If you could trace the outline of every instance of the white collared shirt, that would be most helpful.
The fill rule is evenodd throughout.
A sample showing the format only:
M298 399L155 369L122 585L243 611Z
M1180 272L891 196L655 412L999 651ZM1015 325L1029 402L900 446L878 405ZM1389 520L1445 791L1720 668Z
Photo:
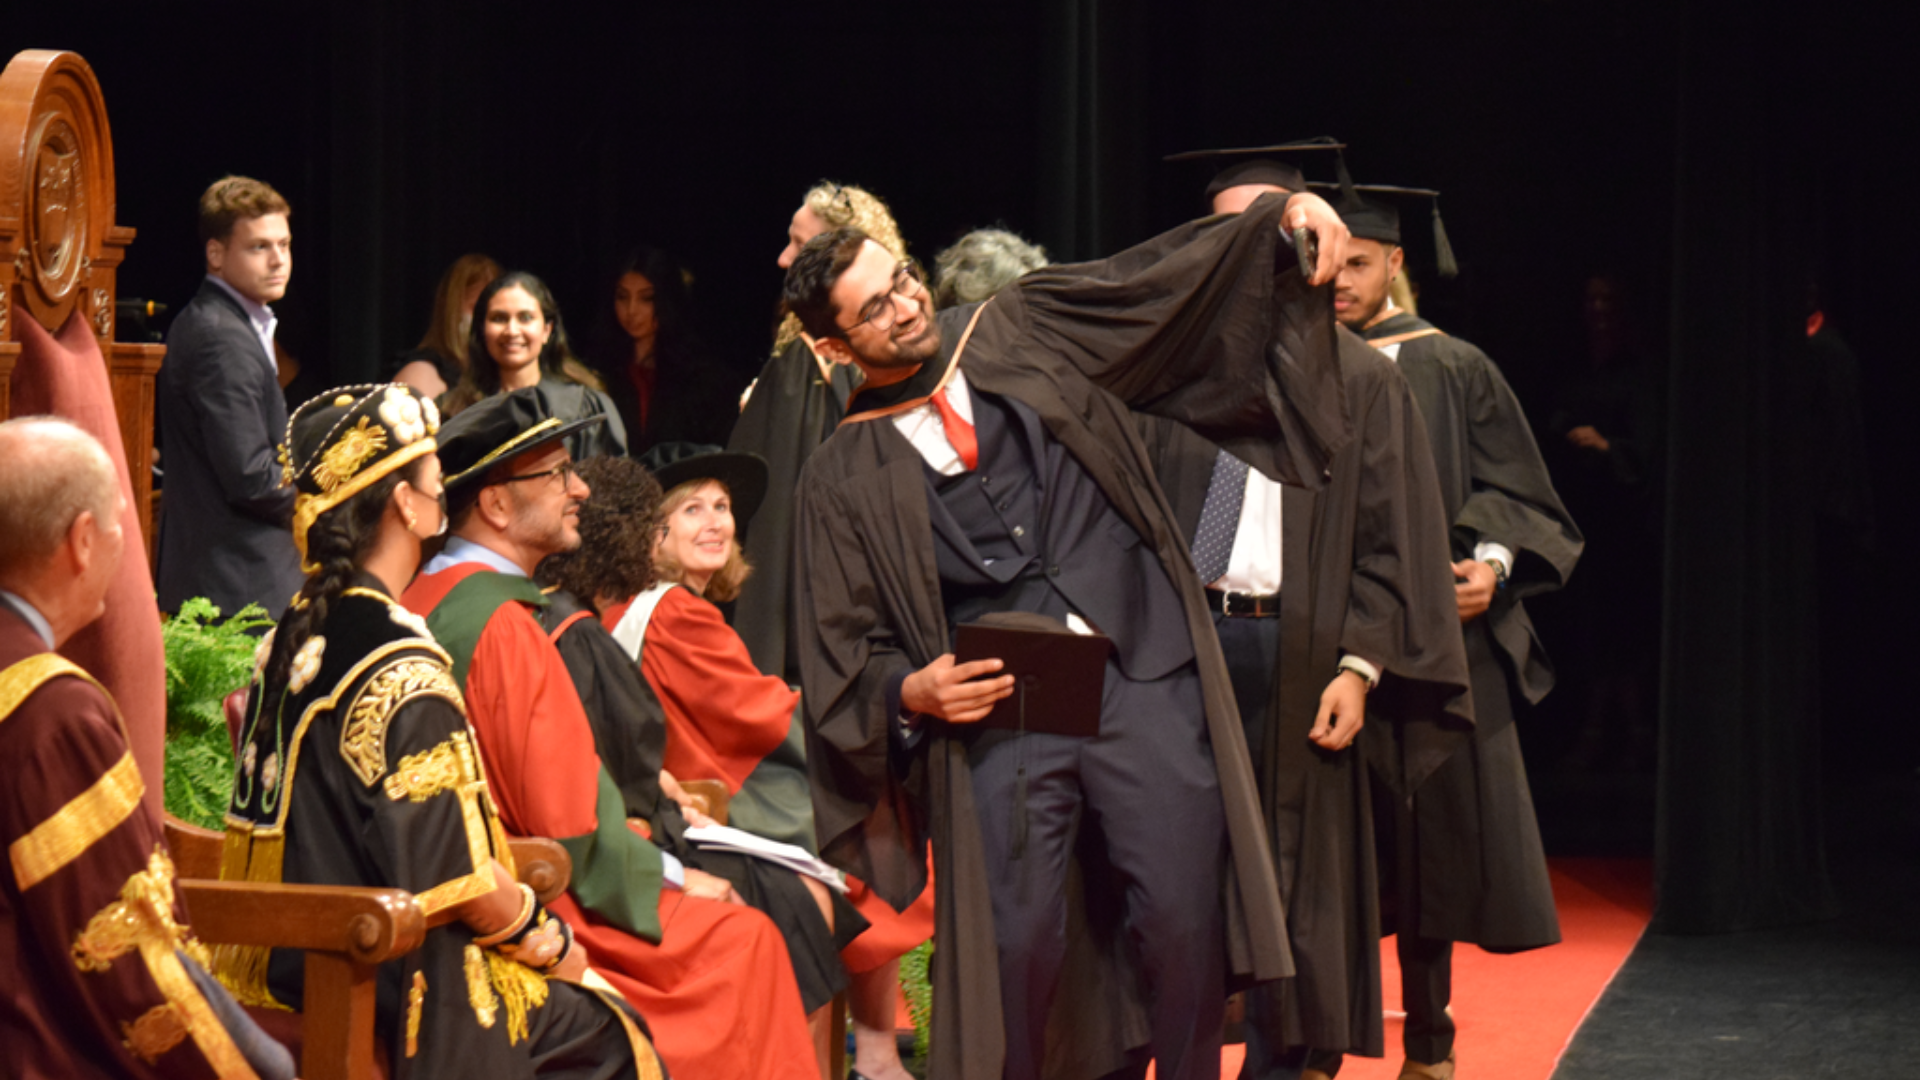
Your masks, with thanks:
M890 418L895 427L919 452L930 468L946 476L958 475L967 470L960 456L948 439L939 410L930 399L917 406L894 415ZM971 425L973 421L973 406L964 374L956 369L946 387L949 402L959 417Z
M480 563L495 571L515 577L525 578L529 577L527 572L507 557L479 543L457 536L450 536L440 553L427 563L421 570L422 575L433 574L463 563Z
M4 589L0 589L0 603L11 608L29 624L44 641L50 650L56 648L54 636L50 623L38 609L24 598Z
M277 317L269 307L242 295L231 285L216 275L208 274L206 280L217 285L240 304L263 349L263 354L269 367L278 379L278 364L275 356L274 337L277 327Z
M1282 486L1250 466L1247 471L1243 501L1227 571L1210 586L1223 591L1265 596L1280 593L1282 580Z

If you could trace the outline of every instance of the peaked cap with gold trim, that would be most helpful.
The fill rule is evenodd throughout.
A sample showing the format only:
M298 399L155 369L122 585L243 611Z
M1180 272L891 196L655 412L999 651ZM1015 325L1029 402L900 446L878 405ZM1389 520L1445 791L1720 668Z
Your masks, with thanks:
M436 451L440 419L434 401L401 384L362 384L329 391L306 402L290 417L283 455L283 479L297 488L291 531L306 574L316 573L319 568L307 560L307 534L317 518L412 460Z

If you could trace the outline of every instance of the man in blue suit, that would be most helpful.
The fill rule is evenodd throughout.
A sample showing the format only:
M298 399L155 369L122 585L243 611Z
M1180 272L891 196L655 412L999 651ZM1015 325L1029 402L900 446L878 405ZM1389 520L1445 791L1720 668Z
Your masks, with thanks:
M277 319L268 305L284 295L292 267L288 202L267 183L231 175L212 184L201 197L199 214L207 274L194 298L173 321L157 388L165 492L159 538L157 589L160 608L171 613L192 597L204 595L229 615L251 601L277 612L299 587L303 577L288 526L295 492L282 482L279 446L285 435L287 411L278 381L273 341Z

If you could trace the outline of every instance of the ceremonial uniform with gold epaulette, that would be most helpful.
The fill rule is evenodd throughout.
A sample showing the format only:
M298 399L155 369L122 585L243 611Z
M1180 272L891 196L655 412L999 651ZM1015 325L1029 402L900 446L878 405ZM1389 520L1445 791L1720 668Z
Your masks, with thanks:
M188 933L160 823L141 803L144 785L111 696L85 672L50 649L47 639L9 604L0 603L0 760L8 763L0 789L0 838L9 859L0 884L0 1055L9 1076L26 1078L159 1077L256 1077L221 1017L263 1039L204 974L205 949ZM275 1045L275 1053L291 1075L291 1059Z
M402 888L415 894L430 927L421 948L381 967L377 985L377 1025L390 1053L389 1074L483 1078L532 1075L661 1077L661 1070L638 1018L614 992L559 981L504 955L458 918L445 921L447 910L494 890L493 862L513 867L448 658L421 620L390 599L379 580L363 572L328 608L279 681L256 676L239 748L220 876L227 880ZM422 426L418 409L382 407L381 397L408 394L399 387L354 387L319 409L346 409L306 466L289 466L303 492L295 511L296 539L305 554L305 525L422 451L431 453L437 418ZM215 950L215 971L243 1003L299 1009L304 964L297 950L223 946ZM262 663L272 652L271 637L261 645Z

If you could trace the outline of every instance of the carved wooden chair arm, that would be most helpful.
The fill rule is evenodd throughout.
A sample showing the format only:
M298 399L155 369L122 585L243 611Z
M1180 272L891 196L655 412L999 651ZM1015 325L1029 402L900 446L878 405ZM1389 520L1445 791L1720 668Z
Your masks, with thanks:
M684 780L679 781L681 789L690 795L703 812L717 824L724 825L728 824L728 813L731 793L725 782L717 779Z
M571 859L565 848L556 841L541 837L511 837L509 843L519 880L531 887L542 904L550 904L564 893L570 881Z
M208 943L315 950L340 954L359 964L376 965L407 954L423 944L427 922L414 895L399 889L213 881L182 878L176 884L186 903L195 935Z

